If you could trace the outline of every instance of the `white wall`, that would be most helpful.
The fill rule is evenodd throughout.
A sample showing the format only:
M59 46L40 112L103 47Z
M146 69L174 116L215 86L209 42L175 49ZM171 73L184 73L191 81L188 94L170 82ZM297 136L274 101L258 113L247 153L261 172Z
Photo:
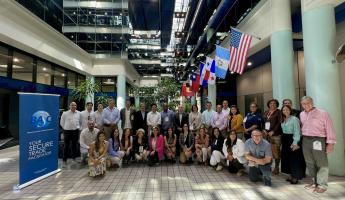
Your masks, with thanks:
M263 94L263 100L265 105L268 100L272 98L272 78L271 63L267 63L259 67L244 73L242 76L238 76L236 80L237 86L237 103L242 113L244 112L246 108L244 108L245 102L245 96L255 94ZM303 52L295 52L294 59L294 68L296 88L296 93L298 98L302 97L305 90L304 65L304 56ZM298 91L300 91L300 95L298 97ZM295 107L299 108L299 105L295 105ZM298 60L298 65L296 64Z

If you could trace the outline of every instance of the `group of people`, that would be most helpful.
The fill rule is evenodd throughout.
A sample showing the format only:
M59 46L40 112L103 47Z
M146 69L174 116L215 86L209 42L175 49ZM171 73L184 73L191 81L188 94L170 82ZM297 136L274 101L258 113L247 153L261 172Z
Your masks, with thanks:
M229 107L226 100L216 107L216 112L212 108L212 102L207 102L205 111L200 113L197 106L193 105L189 114L184 112L184 107L180 105L176 113L168 109L168 105L164 102L161 112L157 112L157 104L151 104L151 111L147 112L144 102L140 104L140 110L136 111L131 107L131 103L128 99L124 108L120 110L116 109L114 99L110 99L106 108L100 103L96 112L92 112L93 103L87 103L86 110L81 112L77 111L75 102L70 103L70 109L62 114L60 124L64 131L64 149L63 164L66 165L68 152L71 144L72 155L73 161L77 154L77 143L79 139L82 162L88 162L90 176L95 176L106 173L106 168L115 165L121 167L122 163L128 164L130 161L145 162L152 166L166 160L175 163L178 157L180 163L195 163L213 166L217 171L221 170L226 166L230 173L235 173L240 176L248 172L249 179L254 182L258 181L261 177L265 185L271 186L271 174L275 175L281 172L290 175L287 179L291 184L297 184L305 175L305 167L308 167L309 174L313 179L313 183L307 185L305 189L311 189L319 193L326 191L328 174L327 154L332 152L335 141L335 132L328 113L313 106L313 99L309 97L302 97L301 104L304 110L301 112L292 108L292 100L285 99L280 110L278 100L272 99L267 102L267 111L261 114L256 103L250 103L250 112L243 117L235 105ZM273 163L274 169L270 170Z

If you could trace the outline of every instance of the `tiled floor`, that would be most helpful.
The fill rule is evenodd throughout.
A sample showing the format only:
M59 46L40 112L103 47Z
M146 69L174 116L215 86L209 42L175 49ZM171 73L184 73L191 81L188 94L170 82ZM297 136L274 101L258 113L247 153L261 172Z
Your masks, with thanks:
M126 167L109 171L104 177L94 178L87 177L87 167L80 167L78 163L70 163L67 169L19 191L12 191L12 187L18 182L18 147L0 151L0 199L98 199L186 199L190 200L215 199L251 199L256 200L260 199L283 200L293 199L297 200L304 199L345 199L345 177L330 177L329 188L327 192L323 194L315 194L310 191L304 189L304 184L292 185L286 183L284 175L273 177L273 187L266 187L261 183L250 183L247 176L238 177L230 174L225 170L217 172L211 167L194 165L184 166L176 164L173 165L164 163L159 166L149 167L142 164L132 164ZM308 181L307 178L304 183Z

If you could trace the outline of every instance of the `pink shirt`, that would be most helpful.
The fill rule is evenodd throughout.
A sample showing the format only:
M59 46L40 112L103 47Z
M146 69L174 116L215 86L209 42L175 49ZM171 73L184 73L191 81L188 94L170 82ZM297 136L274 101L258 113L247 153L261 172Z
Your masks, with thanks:
M326 139L326 143L332 144L336 144L336 139L335 130L332 123L331 119L328 113L327 112L320 109L315 108L308 112L304 111L300 113L300 118L302 125L302 135L305 136L325 137Z

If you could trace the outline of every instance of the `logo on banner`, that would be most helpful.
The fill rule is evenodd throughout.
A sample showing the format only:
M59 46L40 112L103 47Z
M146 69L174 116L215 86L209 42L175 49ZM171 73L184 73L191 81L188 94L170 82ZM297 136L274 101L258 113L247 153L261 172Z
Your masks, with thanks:
M45 111L38 111L34 113L31 118L31 123L34 128L44 128L48 127L52 119L49 113Z

